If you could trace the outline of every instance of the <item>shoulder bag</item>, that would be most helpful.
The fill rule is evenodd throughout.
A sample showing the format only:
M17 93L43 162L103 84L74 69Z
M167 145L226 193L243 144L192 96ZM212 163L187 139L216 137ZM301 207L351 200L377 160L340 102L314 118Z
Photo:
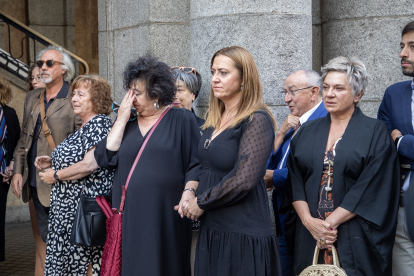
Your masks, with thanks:
M84 188L82 190L75 217L73 224L69 242L76 245L90 247L100 246L104 246L106 238L106 216L98 203L94 197L90 198L86 196L83 192ZM111 191L108 195L104 196L107 200L111 200L112 195Z
M314 256L312 265L304 269L299 275L300 276L347 276L347 275L343 269L339 266L339 262L337 253L336 249L334 245L332 245L333 265L323 264L318 264L319 250L318 246L315 249Z
M112 208L111 204L106 201L104 197L98 196L96 199L99 204L106 215L107 216L106 225L107 234L101 264L101 276L121 276L122 264L122 220L123 216L126 193L131 177L146 145L149 139L164 116L170 110L169 106L162 114L150 131L143 143L132 166L125 184L122 188L122 196L119 210Z

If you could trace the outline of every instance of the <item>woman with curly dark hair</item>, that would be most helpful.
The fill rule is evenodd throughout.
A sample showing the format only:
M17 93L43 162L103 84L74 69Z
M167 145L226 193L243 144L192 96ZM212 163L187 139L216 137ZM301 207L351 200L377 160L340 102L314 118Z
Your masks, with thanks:
M194 189L197 185L198 169L197 146L200 136L195 117L190 110L171 108L165 115L151 136L131 177L125 199L122 234L122 275L181 276L190 276L191 221L186 218L182 219L172 208L182 198L182 204L194 198ZM95 158L99 166L115 170L112 202L115 209L120 207L122 188L126 181L135 159L149 131L174 99L176 87L169 66L147 55L129 63L124 72L124 88L128 91L124 97L120 106L117 119L107 138L98 145L95 151ZM130 115L133 106L139 115L131 121Z

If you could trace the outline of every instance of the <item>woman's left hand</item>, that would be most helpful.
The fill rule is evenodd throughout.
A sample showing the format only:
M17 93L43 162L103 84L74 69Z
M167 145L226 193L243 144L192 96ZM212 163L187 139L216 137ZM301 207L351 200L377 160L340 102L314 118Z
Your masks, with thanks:
M190 219L197 221L200 216L204 213L204 210L200 209L197 203L197 197L195 197L195 198L191 200L187 208L188 210L188 211L186 216Z
M9 182L13 175L13 169L14 161L11 161L9 165L10 166L7 166L4 173L0 173L3 177L3 182L9 183Z
M181 199L178 205L174 206L174 210L178 211L178 212L181 217L182 218L187 215L189 202L193 199L195 198L195 196L193 192L189 191L184 191L182 195Z
M50 169L47 169L43 172L39 172L39 175L42 181L48 184L52 184L56 182L56 178L55 180L54 175L55 171L53 169L49 168Z

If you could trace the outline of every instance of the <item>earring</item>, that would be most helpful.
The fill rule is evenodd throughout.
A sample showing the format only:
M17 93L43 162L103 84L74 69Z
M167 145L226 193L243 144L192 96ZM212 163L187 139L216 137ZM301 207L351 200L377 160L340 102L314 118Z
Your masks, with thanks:
M159 109L159 105L158 102L154 102L154 107L157 111Z
M241 85L241 91L243 89L243 85Z

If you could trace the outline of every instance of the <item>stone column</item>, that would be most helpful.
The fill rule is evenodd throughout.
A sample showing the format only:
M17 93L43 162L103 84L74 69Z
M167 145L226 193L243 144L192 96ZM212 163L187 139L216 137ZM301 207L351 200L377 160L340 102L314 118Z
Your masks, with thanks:
M321 2L323 48L323 64L333 58L341 55L349 57L356 56L366 65L370 78L369 86L362 99L361 108L366 115L376 117L377 111L385 90L391 84L408 79L401 72L399 53L400 49L401 31L408 22L414 20L414 1L399 1L375 0L363 1L351 0L347 1L325 0Z
M208 106L210 87L210 59L216 51L224 47L235 45L243 46L253 55L259 71L264 90L264 97L265 101L273 111L279 125L281 124L289 112L280 93L283 87L284 80L292 71L304 68L312 69L312 9L310 0L263 0L259 1L249 0L191 0L191 17L190 30L191 45L190 64L201 73L204 81L201 93L196 103L198 113L204 114Z
M312 0L312 60L312 69L319 73L322 65L322 40L323 42L322 35L321 17L320 10L320 0Z
M70 51L75 53L75 31L74 0L64 0L60 1L50 0L41 1L33 0L28 0L28 10L29 22L28 26L32 28L39 33ZM36 42L36 52L38 52L46 47L41 44ZM33 62L35 58L31 49L31 61ZM31 43L31 47L33 47L33 43Z
M114 96L115 100L120 101L125 93L122 87L122 73L128 62L149 52L171 66L180 65L184 66L188 65L189 57L189 0L139 0L135 1L125 0L114 1L110 0L98 0L99 55L99 68L100 74L110 82L114 91Z

